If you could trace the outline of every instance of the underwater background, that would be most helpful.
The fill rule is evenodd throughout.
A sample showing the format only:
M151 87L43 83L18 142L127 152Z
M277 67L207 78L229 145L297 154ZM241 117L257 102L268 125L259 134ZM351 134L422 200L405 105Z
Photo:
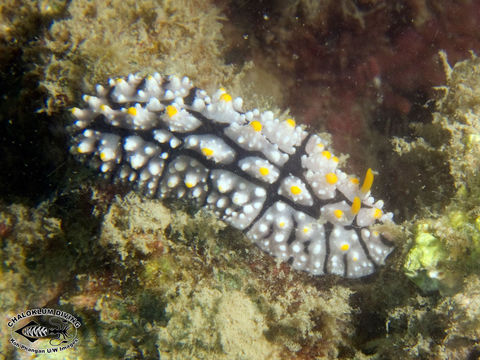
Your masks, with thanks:
M6 0L0 1L0 314L0 359L32 359L32 355L9 344L8 319L26 309L45 307L62 309L80 318L79 343L72 349L35 358L115 359L479 359L480 353L480 64L480 1L378 0L202 0L108 0L34 1ZM329 132L336 152L349 154L345 168L359 175L370 167L378 171L373 192L384 200L396 223L391 232L396 248L376 274L363 279L349 280L333 276L313 276L295 270L260 251L241 232L229 227L209 213L141 197L125 188L101 180L94 171L77 162L70 154L67 127L73 121L69 109L81 102L82 93L92 93L96 83L135 72L188 75L197 86L211 92L221 86L244 99L247 108L271 109L278 113L288 111L313 130Z

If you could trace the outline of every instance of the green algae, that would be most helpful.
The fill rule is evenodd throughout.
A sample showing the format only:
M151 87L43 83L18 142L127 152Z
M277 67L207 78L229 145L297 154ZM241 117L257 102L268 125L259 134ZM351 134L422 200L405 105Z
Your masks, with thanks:
M440 267L441 261L445 258L446 254L439 239L433 236L430 232L427 224L418 224L415 232L414 245L410 250L405 261L404 267L406 275L411 278L421 288L426 291L433 291L439 289L439 277L441 277L444 272Z

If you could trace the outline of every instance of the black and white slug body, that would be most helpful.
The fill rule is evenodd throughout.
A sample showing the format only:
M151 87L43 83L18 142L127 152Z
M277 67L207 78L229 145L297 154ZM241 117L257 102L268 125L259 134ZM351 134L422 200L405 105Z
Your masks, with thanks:
M316 275L328 273L354 278L370 275L377 265L381 265L393 249L379 232L369 228L374 224L392 220L392 214L382 211L383 202L374 200L370 193L374 173L369 169L362 184L357 177L348 175L338 168L338 159L327 149L328 144L320 135L308 133L292 119L277 119L271 111L243 111L241 98L234 99L222 88L210 97L205 91L194 87L188 78L166 77L155 74L146 78L131 74L126 78L111 79L106 87L97 84L96 96L83 95L87 107L71 109L75 119L72 152L88 159L90 164L116 181L129 183L147 196L162 198L170 197L191 199L198 207L206 207L230 225L241 230L264 251L285 261L290 260L293 267Z

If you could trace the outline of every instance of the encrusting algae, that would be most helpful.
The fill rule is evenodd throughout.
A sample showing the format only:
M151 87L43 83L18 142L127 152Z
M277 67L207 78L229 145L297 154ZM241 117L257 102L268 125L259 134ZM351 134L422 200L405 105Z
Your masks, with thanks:
M66 271L57 274L58 287L55 292L42 292L53 279L47 278L39 283L41 287L30 287L26 303L41 306L57 298L62 307L78 315L83 321L84 329L80 328L83 344L78 346L76 353L86 357L93 353L106 358L110 347L117 356L138 356L143 353L153 358L157 350L162 358L215 358L219 359L290 358L300 350L336 358L339 347L353 330L350 326L352 309L348 303L351 292L347 287L338 286L326 291L319 291L314 285L298 281L299 274L282 265L274 273L265 270L269 267L275 268L275 263L254 246L248 243L241 234L228 228L209 214L199 212L193 219L178 209L174 214L157 201L141 199L133 193L122 199L116 198L103 222L97 245L84 249L79 239L73 240L72 235L57 229L49 236L59 249L76 240L76 248L82 258L91 258L91 264L75 263L73 255L62 260ZM18 206L2 208L2 221L8 219L11 229L4 241L9 249L39 247L42 242L44 232L41 217L35 214L37 225L32 231L34 241L23 241L16 231L24 231L20 225L25 210ZM26 260L18 250L16 257L9 252L3 253L17 264L2 271L4 282L15 288L14 283L18 283L12 271L21 268L25 262L36 264L47 250L32 253ZM25 284L41 280L32 276L35 271L44 271L42 267L21 270L21 281ZM67 283L73 274L76 286L72 289ZM9 312L13 305L6 302L4 311ZM102 258L105 265L94 265ZM89 266L96 268L95 272L87 271ZM9 351L9 344L5 344L5 353ZM48 222L59 223L54 218ZM51 252L52 265L55 260Z
M154 293L164 305L165 326L156 326L157 344L162 358L230 358L280 358L306 347L314 348L321 346L318 352L335 356L338 343L351 329L347 324L352 311L347 301L351 293L347 288L342 287L323 293L308 285L296 286L293 275L287 268L279 268L277 274L263 273L268 257L246 241L240 233L229 228L209 214L200 212L193 218L179 210L173 213L155 200L143 200L131 193L126 199L115 201L109 213L99 241L105 244L118 241L118 236L112 236L112 230L122 233L125 241L121 246L115 245L121 255L124 247L128 248L128 258L134 261L142 253L150 254L143 263L144 267L139 276L145 287ZM318 315L325 319L324 326L318 330L314 320ZM332 343L324 342L324 335L328 332L335 332ZM293 307L289 313L284 313L285 306ZM276 277L277 284L270 283Z
M240 80L248 74L250 65L246 63L242 68L236 68L223 62L222 52L228 44L222 34L224 18L217 7L210 1L171 1L151 0L138 2L133 0L115 0L107 2L74 0L68 5L66 18L54 22L48 31L46 44L49 54L46 58L45 75L40 84L48 90L47 111L51 112L76 101L84 90L93 88L95 84L111 77L140 71L145 74L157 71L174 74L187 74L196 81L197 85L207 89L217 83L221 83L240 94ZM262 84L261 88L267 88L266 94L279 83L275 81L264 79L250 85ZM250 96L251 92L244 88L242 94L247 101L258 102L258 96ZM118 17L122 17L122 26L118 25ZM103 34L100 36L91 36L91 34Z

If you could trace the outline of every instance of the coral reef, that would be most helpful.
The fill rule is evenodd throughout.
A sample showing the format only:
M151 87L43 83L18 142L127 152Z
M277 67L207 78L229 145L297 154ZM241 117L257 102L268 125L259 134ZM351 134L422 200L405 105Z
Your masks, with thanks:
M82 232L52 217L58 204L47 204L35 211L16 205L3 207L0 220L9 230L3 232L2 283L12 294L3 293L10 301L3 303L2 311L13 316L19 298L23 296L22 306L43 306L56 302L82 319L81 342L76 352L86 357L139 357L156 358L158 352L162 358L217 358L221 359L284 358L303 358L304 352L311 356L336 357L342 347L347 347L349 335L353 332L350 321L354 311L348 303L351 291L343 285L320 291L304 274L290 271L287 265L277 265L236 231L215 220L211 214L199 213L193 218L179 209L173 213L157 201L140 199L135 193L114 200L101 225L95 222ZM96 208L102 208L103 194L97 193L91 201ZM71 193L69 201L83 203L86 198ZM95 229L101 232L95 244L88 244ZM7 354L13 351L7 343L2 351ZM36 272L42 273L42 278L32 276ZM72 249L70 253L64 248L70 245ZM56 251L48 250L54 243ZM83 260L75 261L75 255Z
M140 288L145 287L158 296L158 300L164 304L164 325L154 323L158 337L157 344L162 358L240 358L249 359L259 356L263 358L292 358L296 351L305 347L312 348L311 354L336 355L337 347L351 331L348 325L352 310L348 304L350 290L340 286L326 292L321 292L311 285L299 286L297 275L290 272L281 264L274 273L264 272L264 268L270 260L255 247L247 242L240 233L229 228L209 214L200 212L193 218L178 210L173 214L162 205L152 200L143 200L132 194L123 200L116 200L110 211L99 242L106 244L119 241L114 231L123 232L132 262L137 257L134 248L141 253L151 253L144 261L143 271L139 274ZM321 324L315 321L319 316L323 319ZM161 244L149 245L153 241ZM121 251L122 247L114 246Z
M0 214L0 306L4 319L22 309L42 306L59 307L80 317L79 345L58 358L208 358L231 359L269 358L308 359L476 359L480 356L479 292L479 183L478 178L480 61L475 56L450 68L444 60L446 85L438 88L438 100L423 106L432 85L443 83L442 67L434 64L439 46L446 49L453 63L464 57L467 49L478 50L478 1L339 1L213 2L129 1L4 1L0 6L0 85L4 94L0 100L0 124L2 160ZM385 174L379 183L390 204L406 221L398 231L404 234L386 267L372 277L361 281L340 280L334 277L312 277L277 263L247 241L242 234L205 213L194 213L187 205L177 208L128 193L121 187L92 180L94 175L67 159L63 111L99 80L139 70L189 74L200 87L224 85L258 108L293 107L298 117L327 119L324 127L334 132L335 150L352 152L359 167L368 162ZM0 327L0 359L27 359L31 356L10 346L5 320ZM390 134L398 136L393 142L397 156L388 148ZM428 112L434 107L433 122Z

